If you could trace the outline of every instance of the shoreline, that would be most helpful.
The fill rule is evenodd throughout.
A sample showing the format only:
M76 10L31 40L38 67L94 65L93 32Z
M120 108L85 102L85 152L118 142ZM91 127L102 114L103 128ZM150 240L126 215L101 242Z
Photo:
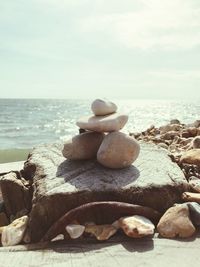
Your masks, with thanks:
M0 163L0 176L9 172L14 171L21 171L19 170L23 169L24 163L26 161L16 161L14 162Z
M16 162L21 161L25 161L27 159L29 152L30 154L31 148L11 148L9 149L0 149L0 164Z

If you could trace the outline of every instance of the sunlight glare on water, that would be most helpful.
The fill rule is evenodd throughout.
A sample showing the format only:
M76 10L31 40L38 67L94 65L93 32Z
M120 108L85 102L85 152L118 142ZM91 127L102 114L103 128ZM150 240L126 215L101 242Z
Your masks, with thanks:
M90 108L91 100L50 100L30 99L26 100L20 99L0 99L0 149L15 148L30 148L41 143L50 143L55 141L68 139L69 137L78 133L78 128L76 125L76 120L80 117L92 114ZM166 124L172 119L178 119L184 123L190 123L200 118L200 105L196 102L171 101L159 100L113 100L118 106L118 111L129 115L129 120L122 132L132 132L141 131L152 125L159 126Z

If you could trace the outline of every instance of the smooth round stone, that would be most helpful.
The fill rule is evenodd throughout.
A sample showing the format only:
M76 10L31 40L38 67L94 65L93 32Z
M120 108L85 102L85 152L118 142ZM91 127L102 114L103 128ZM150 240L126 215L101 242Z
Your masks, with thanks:
M94 114L94 115L98 116L102 116L114 113L117 111L117 106L113 102L101 100L102 99L96 99L96 100L92 102L91 107L91 109Z
M84 117L78 120L76 124L76 125L82 129L99 132L109 132L118 131L124 127L128 120L128 116L126 115L116 113L112 113L114 114L103 116L94 116Z
M136 215L134 215L132 216L121 218L119 220L119 224L122 229L127 236L135 238L139 238L150 235L154 234L155 225L148 219L142 216Z
M176 204L176 205L168 209L161 218L157 226L158 231L161 236L169 238L173 238L177 236L184 238L192 236L195 232L195 228L190 219L190 213L187 204Z
M98 162L102 164L104 166L115 169L120 168L124 168L129 166L136 160L138 156L140 151L140 147L137 141L132 137L130 137L120 132L112 132L114 133L109 133L104 139L99 149L97 154L97 158Z
M64 157L71 160L83 160L95 158L98 150L102 142L104 137L104 133L92 132L86 132L75 136L69 140L64 144L64 147L62 152Z

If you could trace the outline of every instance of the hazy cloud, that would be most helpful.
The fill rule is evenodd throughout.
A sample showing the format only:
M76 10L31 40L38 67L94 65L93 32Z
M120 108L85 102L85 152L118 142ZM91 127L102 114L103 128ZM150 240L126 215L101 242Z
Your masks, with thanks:
M199 96L200 78L200 0L60 0L14 0L0 1L0 34L1 38L0 47L0 97L35 97L70 98L74 97L87 98L95 97L144 98L186 98Z
M116 14L96 15L83 18L80 23L82 30L88 33L93 32L99 34L107 34L110 38L114 38L123 45L130 47L146 49L150 48L169 49L184 49L191 48L200 44L200 2L196 6L193 1L185 0L141 0L137 0L141 5L140 9L134 12L120 13Z

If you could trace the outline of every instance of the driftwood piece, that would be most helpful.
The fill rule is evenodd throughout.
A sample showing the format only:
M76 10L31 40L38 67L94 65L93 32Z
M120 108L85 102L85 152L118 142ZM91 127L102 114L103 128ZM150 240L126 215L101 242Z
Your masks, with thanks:
M132 215L141 215L148 218L157 223L161 215L156 211L150 208L126 203L116 202L106 202L94 202L86 204L72 210L67 213L56 222L48 231L43 239L44 241L51 240L59 234L65 234L65 227L69 224L71 224L74 220L81 224L85 224L87 222L93 222L96 224L110 224L122 217Z
M30 154L25 166L24 172L29 176L33 178L33 186L34 190L33 197L33 205L30 217L28 231L32 242L40 240L51 226L55 222L68 211L81 205L86 203L98 201L115 201L131 203L150 207L156 210L164 211L175 203L181 202L181 193L189 190L187 182L181 170L168 156L165 150L157 148L156 146L148 144L141 144L141 152L139 157L133 165L124 169L115 170L103 167L96 160L78 161L70 161L65 159L62 155L63 144L53 144L40 146L34 149Z

